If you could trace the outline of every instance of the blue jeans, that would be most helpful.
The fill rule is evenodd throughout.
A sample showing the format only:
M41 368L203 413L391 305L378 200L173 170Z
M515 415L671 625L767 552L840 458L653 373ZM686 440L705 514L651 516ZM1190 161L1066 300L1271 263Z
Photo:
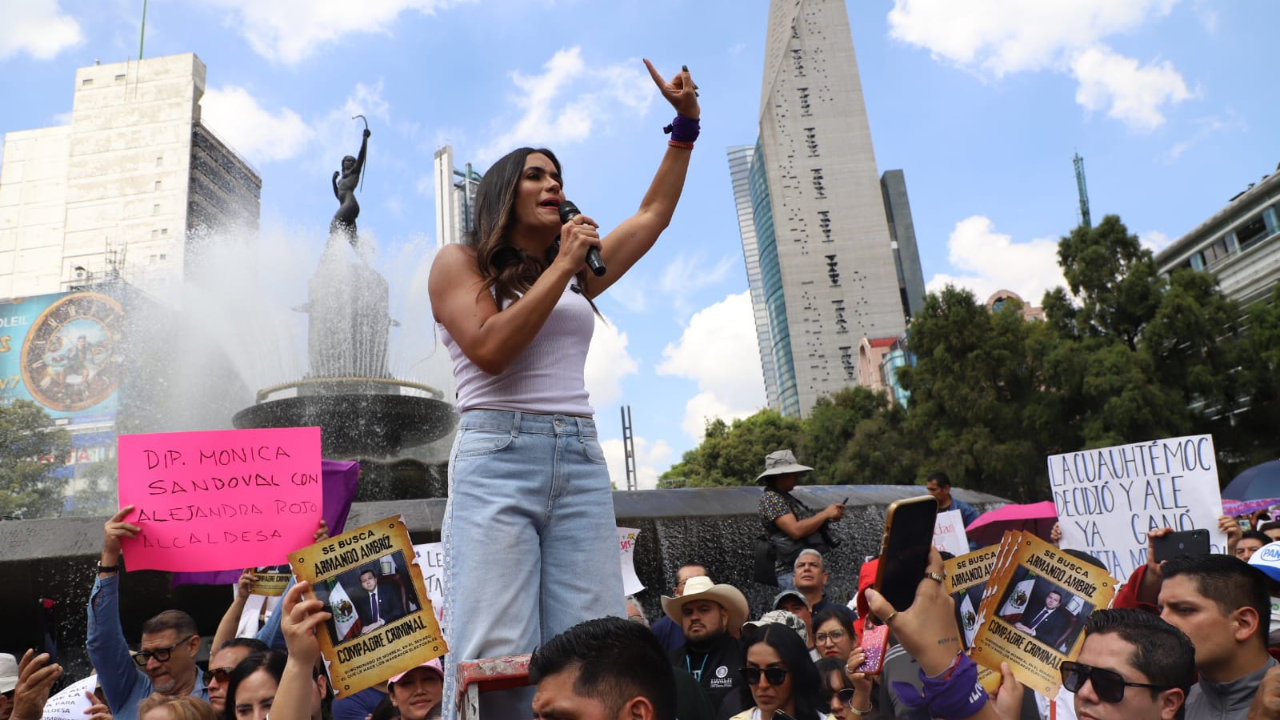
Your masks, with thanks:
M457 661L528 653L578 622L605 616L626 617L610 478L592 419L504 411L472 410L462 414L450 461L450 487L442 534L445 551L444 583L446 638L450 650L446 658L443 712L446 720L454 717ZM481 711L486 718L531 717L532 687L504 707L496 703Z

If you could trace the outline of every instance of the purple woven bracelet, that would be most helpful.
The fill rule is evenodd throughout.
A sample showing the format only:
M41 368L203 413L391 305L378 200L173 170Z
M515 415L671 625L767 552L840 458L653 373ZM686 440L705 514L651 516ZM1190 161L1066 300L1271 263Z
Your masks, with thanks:
M700 121L696 118L689 118L681 115L677 115L671 124L663 128L664 133L670 134L672 140L680 142L687 142L691 143L696 141L700 132Z
M961 655L948 679L936 679L926 676L923 670L918 671L924 690L923 696L909 683L897 681L891 683L893 689L908 707L918 708L927 704L931 717L961 720L978 712L988 702L988 694L977 681L978 672L976 663L966 655Z

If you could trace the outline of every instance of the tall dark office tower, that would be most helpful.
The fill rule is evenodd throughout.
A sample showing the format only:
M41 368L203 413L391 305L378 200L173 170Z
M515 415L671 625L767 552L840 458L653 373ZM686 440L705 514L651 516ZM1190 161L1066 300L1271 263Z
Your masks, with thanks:
M754 236L749 243L741 211L747 267L758 266L751 288L757 316L763 308L768 324L768 338L758 331L766 378L771 406L792 417L804 416L819 398L857 382L857 348L862 337L894 337L904 332L907 318L923 299L923 285L902 172L887 173L883 184L877 170L844 0L772 0L770 5L758 139L748 163L739 147L729 150L734 173L747 169L747 183L735 182L738 206L749 209Z

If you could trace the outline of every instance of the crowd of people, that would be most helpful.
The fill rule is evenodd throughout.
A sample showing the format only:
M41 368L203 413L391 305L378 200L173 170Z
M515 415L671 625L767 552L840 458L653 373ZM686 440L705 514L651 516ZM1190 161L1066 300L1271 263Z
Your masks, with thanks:
M1127 579L1111 606L1088 615L1078 658L1060 664L1061 691L1049 698L1023 687L1004 664L998 690L990 695L978 681L978 668L967 654L943 580L943 555L934 549L910 607L894 608L876 592L864 562L855 598L827 598L831 575L822 552L807 543L830 545L822 526L843 517L843 507L814 514L787 497L804 471L788 450L768 457L759 514L767 529L801 536L788 573L777 573L778 591L767 611L753 620L743 591L709 577L707 566L691 561L677 568L671 593L661 599L663 615L650 625L640 604L627 597L627 618L607 616L575 624L539 645L529 662L530 704L513 716L564 720L867 720L871 717L916 720L1280 720L1280 608L1280 552L1262 552L1280 533L1280 522L1246 532L1237 518L1220 519L1228 540L1227 553L1151 560ZM307 597L308 583L291 584L274 616L252 637L233 636L254 573L246 570L209 649L207 667L199 667L203 634L189 614L168 609L143 623L139 648L131 651L121 628L119 602L121 539L138 533L125 508L104 524L104 542L88 609L88 654L96 670L97 686L83 701L85 720L270 720L424 720L444 714L459 696L446 691L446 664L439 658L387 678L384 684L335 700L315 633L331 618L325 603ZM19 658L0 653L0 720L39 720L63 670L44 654L28 651ZM878 626L887 626L886 647L862 646ZM868 658L881 652L884 660L875 672L863 672ZM321 522L315 539L324 540L329 529ZM822 525L804 526L811 517L822 517ZM377 584L367 582L371 607ZM1152 542L1171 531L1152 531Z

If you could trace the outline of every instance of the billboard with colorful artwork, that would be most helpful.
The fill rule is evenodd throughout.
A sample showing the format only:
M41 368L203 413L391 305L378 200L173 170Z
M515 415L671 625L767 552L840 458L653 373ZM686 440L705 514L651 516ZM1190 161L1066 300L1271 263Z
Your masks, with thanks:
M72 426L114 422L117 408L117 394L123 371L123 311L119 302L104 294L92 292L71 292L0 301L0 402L31 400L44 407L57 425Z

